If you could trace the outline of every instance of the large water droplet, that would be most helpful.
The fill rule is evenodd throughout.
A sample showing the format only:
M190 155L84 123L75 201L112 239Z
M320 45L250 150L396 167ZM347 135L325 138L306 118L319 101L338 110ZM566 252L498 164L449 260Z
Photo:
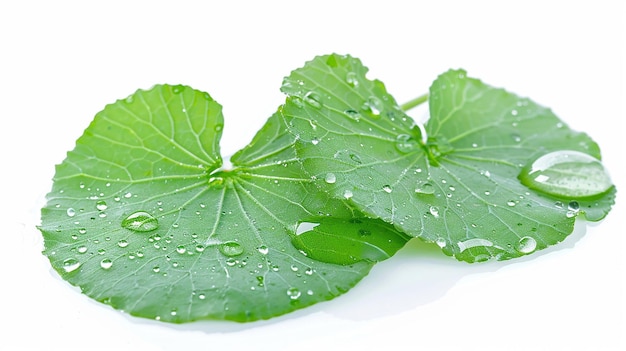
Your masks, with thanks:
M538 190L552 195L575 198L583 198L599 195L609 190L613 185L607 171L599 160L585 153L571 150L563 150L549 153L538 158L531 165L524 168L519 177L522 183L530 188Z
M138 211L133 213L128 216L122 221L121 226L127 229L132 230L138 232L147 232L155 230L158 228L158 221L155 217L148 213L144 211Z
M244 251L244 249L239 243L232 241L228 241L223 243L219 246L219 248L220 252L224 255L230 257L241 255Z
M96 207L99 211L103 211L107 209L108 207L105 201L99 201L96 203Z
M528 254L531 253L536 250L537 244L537 243L535 239L531 237L527 236L520 238L516 248L520 253Z

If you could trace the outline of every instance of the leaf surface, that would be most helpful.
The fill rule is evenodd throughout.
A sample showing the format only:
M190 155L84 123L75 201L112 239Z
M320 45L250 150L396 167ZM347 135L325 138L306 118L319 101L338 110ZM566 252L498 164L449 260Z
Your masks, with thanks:
M438 77L430 88L429 101L430 118L423 129L403 112L381 82L365 78L367 70L358 59L349 56L329 55L317 57L285 78L282 90L289 96L282 113L291 130L299 139L297 148L305 169L314 177L319 188L337 199L346 198L356 208L375 218L380 218L412 236L437 243L445 253L468 262L482 261L494 258L501 260L522 256L560 242L572 231L576 215L584 213L588 220L598 221L607 214L614 200L614 186L594 197L576 198L545 193L529 188L518 179L522 171L542 155L561 150L585 153L599 160L600 153L598 145L586 135L572 130L549 110L526 98L519 97L502 89L496 89L466 75L464 70L451 70ZM589 177L578 177L573 183L589 181Z
M133 315L177 323L206 319L249 321L277 316L339 295L347 291L366 275L374 263L391 255L407 240L406 236L377 220L365 219L357 212L317 191L310 178L304 176L293 147L294 140L278 114L272 116L250 144L232 157L233 169L223 169L219 146L223 123L221 106L206 93L183 86L160 85L146 91L140 90L126 99L107 106L96 117L56 171L52 190L42 211L42 231L45 244L44 253L60 276L89 296ZM351 260L340 264L312 259L293 244L299 223L313 218L332 220L336 231L357 231L367 225L374 225L379 239L374 246L388 255L373 256L352 250ZM325 240L325 246L341 251L354 246L354 240L347 241L339 234Z

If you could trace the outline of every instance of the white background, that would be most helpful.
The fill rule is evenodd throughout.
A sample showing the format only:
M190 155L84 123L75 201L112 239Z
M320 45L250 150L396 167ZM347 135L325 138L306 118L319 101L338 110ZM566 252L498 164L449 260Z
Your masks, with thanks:
M82 1L3 1L0 6L0 197L0 272L1 349L96 350L217 350L221 349L278 350L400 349L423 350L616 350L624 348L625 264L625 207L622 192L626 190L624 159L624 4L619 1L558 2L538 1L333 1L290 1L108 1L99 3ZM617 203L608 217L599 224L581 225L563 244L519 260L471 265L457 262L418 242L412 242L395 257L380 264L356 288L340 298L278 318L254 323L206 322L172 325L130 317L87 298L58 277L42 254L42 237L35 227L57 163L61 162L93 117L106 104L157 83L182 83L208 92L224 106L226 122L222 145L224 156L245 145L284 98L279 91L283 76L317 55L333 52L353 54L370 68L370 77L381 79L400 103L424 93L438 74L450 68L465 68L473 76L551 107L572 128L587 132L602 147L604 162L618 188Z

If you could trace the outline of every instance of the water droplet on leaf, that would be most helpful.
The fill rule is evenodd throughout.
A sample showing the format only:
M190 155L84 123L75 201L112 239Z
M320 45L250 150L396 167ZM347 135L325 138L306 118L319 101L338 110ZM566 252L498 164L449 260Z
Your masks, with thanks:
M516 248L520 253L528 254L531 253L536 250L537 244L537 243L535 239L531 237L527 236L520 238Z
M103 211L107 209L108 207L105 201L99 201L96 203L96 207L99 211Z
M106 270L110 269L111 268L113 264L112 260L108 259L103 259L100 263L100 267Z
M357 74L354 72L348 72L346 76L346 81L351 87L355 87L358 86L359 83Z
M80 267L81 263L77 260L74 258L69 258L63 261L63 267L64 271L68 273L72 272L76 270Z
M155 217L148 213L144 211L138 211L131 214L124 219L121 224L124 228L134 231L139 232L147 232L155 230L158 228L158 221Z
M396 137L395 148L401 153L405 154L413 151L417 149L418 149L419 145L417 141L407 134L401 134Z
M219 246L219 248L220 252L224 255L230 257L241 255L244 251L244 249L239 243L232 241L228 241L223 243Z
M336 177L334 173L327 173L324 179L326 183L330 184L334 184L336 181Z
M322 105L321 98L319 94L313 91L308 91L310 92L306 93L303 99L307 104L313 107L318 109L322 107Z
M552 195L575 198L582 198L596 196L604 193L613 186L607 171L599 160L585 153L571 150L564 150L549 153L538 158L529 166L525 167L519 177L522 183L530 188Z

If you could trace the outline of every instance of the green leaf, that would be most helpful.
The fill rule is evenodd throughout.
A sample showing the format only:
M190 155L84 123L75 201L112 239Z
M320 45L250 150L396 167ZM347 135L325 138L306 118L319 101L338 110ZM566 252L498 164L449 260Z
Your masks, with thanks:
M289 95L283 113L291 130L299 139L297 148L305 170L317 179L318 188L338 199L349 197L350 204L368 215L389 222L408 234L439 245L445 253L468 262L482 261L492 258L503 260L525 255L562 241L573 229L575 217L583 212L588 220L599 220L607 214L614 200L615 190L613 186L596 196L577 198L568 193L546 193L529 188L518 179L523 169L545 154L555 151L567 150L584 153L600 160L600 149L587 135L571 130L549 110L529 100L467 77L464 70L451 70L441 75L432 85L429 96L430 118L423 129L401 110L380 81L366 79L367 70L358 59L348 56L330 55L317 57L285 78L282 90Z
M274 114L249 145L232 157L233 169L223 169L218 145L224 123L220 107L208 94L183 86L161 85L147 91L141 90L99 112L67 157L57 168L52 189L42 210L41 230L45 241L44 253L61 277L81 289L84 294L133 315L178 323L202 319L249 321L277 316L339 295L347 291L366 275L374 263L391 255L407 240L406 236L379 221L374 222L378 238L373 247L388 254L374 256L353 250L354 240L348 241L337 235L327 238L325 245L341 251L344 246L351 250L353 261L340 265L312 259L292 244L298 224L305 220L321 217L334 222L333 231L350 231L363 216L340 201L330 199L315 190L310 178L303 176L301 166L295 157L294 140L279 114Z

